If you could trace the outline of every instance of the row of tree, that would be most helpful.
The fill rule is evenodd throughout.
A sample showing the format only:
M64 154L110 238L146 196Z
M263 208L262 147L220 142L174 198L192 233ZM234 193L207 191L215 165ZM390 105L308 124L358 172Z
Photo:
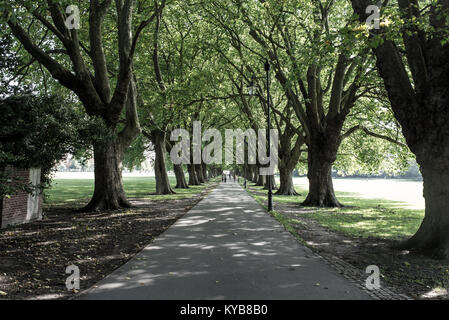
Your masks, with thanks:
M68 28L72 12L67 13L68 1L38 0L1 1L1 25L4 38L11 34L2 59L2 80L10 85L26 86L37 95L64 97L78 111L77 118L101 123L81 139L93 147L80 146L84 155L92 154L95 162L95 191L86 211L130 207L123 188L121 173L123 163L139 163L148 148L153 149L157 194L173 193L167 174L167 155L177 143L169 138L175 128L185 128L192 135L194 121L201 121L202 129L250 128L257 131L266 127L267 87L262 68L266 58L272 67L270 82L272 125L279 133L279 163L280 183L277 194L296 195L292 179L293 169L307 168L309 192L303 206L341 206L333 191L332 169L363 172L392 171L405 168L413 152L423 174L426 215L420 230L405 246L443 257L449 255L449 191L445 179L448 172L448 118L449 78L448 18L449 0L384 1L379 7L381 11L380 29L367 27L369 1L328 0L324 1L225 0L191 1L167 0L95 0L79 3L81 28ZM187 164L188 183L182 165L173 165L178 189L201 183L220 173L220 165ZM260 186L268 180L258 174L262 163L246 164L234 168ZM248 96L247 87L251 82L256 86L255 97ZM11 95L13 88L1 95Z

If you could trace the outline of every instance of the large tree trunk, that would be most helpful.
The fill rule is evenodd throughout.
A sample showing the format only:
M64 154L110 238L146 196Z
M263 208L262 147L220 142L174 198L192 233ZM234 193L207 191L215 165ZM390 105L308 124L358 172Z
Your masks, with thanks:
M177 183L175 187L176 188L182 189L186 189L189 188L187 182L185 178L185 175L181 164L179 165L174 164L174 171L176 178Z
M421 165L421 171L423 178L423 193L425 200L425 216L420 227L413 237L398 246L403 249L413 249L430 256L437 258L447 258L449 255L449 184L446 182L449 181L449 167L447 158L437 161L433 160Z
M293 181L292 172L293 174L293 170L292 168L288 168L284 166L279 166L280 174L280 186L278 190L275 194L278 195L298 195L298 194L294 188Z
M125 105L126 117L125 126L116 136L111 142L98 143L93 146L94 152L94 168L95 182L94 193L89 203L81 211L87 212L92 211L111 210L131 207L131 203L127 200L123 185L122 176L122 162L124 153L133 141L141 132L140 124L138 119L136 98L137 94L134 80L132 80L128 89L128 96ZM116 129L110 128L114 133Z
M163 131L158 130L154 130L151 135L152 135L155 152L155 161L154 166L156 182L156 194L160 195L165 194L173 194L175 193L171 187L170 184L165 164L165 155L166 151L165 134Z
M322 156L322 152L309 152L308 167L309 190L306 200L301 204L304 206L331 207L341 207L341 205L336 198L333 186L332 178L331 174L332 170L333 161L326 160L326 157Z
M196 171L193 164L189 164L187 165L188 169L189 179L188 185L198 185L200 184L198 180L198 178L196 174Z
M446 18L449 7L448 1L434 1L429 6L429 33L422 28L414 27L412 21L422 18L421 13L424 9L419 7L419 1L397 1L398 8L405 22L401 40L404 44L404 51L400 51L398 43L390 39L386 39L373 49L377 59L377 67L384 82L395 117L400 124L410 150L415 154L423 177L425 204L425 217L416 234L401 247L417 250L435 257L449 258L449 188L447 182L449 175L449 114L448 110L449 100L449 45L445 40L449 24ZM368 0L351 0L353 8L362 23L366 20L365 5L370 4ZM382 28L371 33L383 34Z
M122 151L118 144L117 139L111 143L99 144L94 146L94 166L95 182L94 193L89 203L81 211L89 212L91 211L112 210L131 207L131 205L127 199L123 186L122 177L122 164L121 160L122 156Z
M301 204L304 206L331 207L342 207L343 205L339 203L335 195L332 178L332 167L337 157L337 153L342 140L341 132L344 120L346 115L341 115L333 119L328 119L326 130L318 130L310 134L308 145L308 172L307 176L309 180L309 190L306 200Z

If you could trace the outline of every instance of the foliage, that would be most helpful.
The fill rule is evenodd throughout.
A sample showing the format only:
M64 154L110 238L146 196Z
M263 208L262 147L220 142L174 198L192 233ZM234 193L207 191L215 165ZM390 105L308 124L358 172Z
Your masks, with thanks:
M68 153L74 153L78 148L86 147L86 142L82 137L83 132L86 138L90 123L84 120L77 110L56 96L45 97L28 94L7 97L0 100L0 121L2 125L0 129L0 168L11 166L22 168L41 167L44 177L48 177L51 168ZM12 190L2 190L2 194L10 194ZM45 178L43 182L49 182ZM6 186L2 182L2 188Z
M148 148L145 137L143 135L139 135L133 142L130 146L126 151L124 155L123 164L124 167L131 171L134 169L139 169L139 167L146 159L146 151Z

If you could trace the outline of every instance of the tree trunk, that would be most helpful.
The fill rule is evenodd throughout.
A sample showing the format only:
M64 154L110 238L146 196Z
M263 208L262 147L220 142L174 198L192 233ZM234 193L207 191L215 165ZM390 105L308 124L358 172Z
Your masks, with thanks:
M207 165L206 163L202 163L201 166L203 177L206 183L209 179L207 171Z
M189 179L188 185L198 185L200 184L197 177L196 172L196 171L193 164L189 164L187 165L188 169Z
M308 167L309 190L306 200L301 204L304 206L331 207L343 207L336 198L333 186L332 178L331 174L333 161L328 161L325 156L322 155L322 152L309 152Z
M403 249L415 249L424 254L437 258L443 259L449 257L449 186L447 182L449 178L449 167L447 164L447 159L441 159L440 164L444 162L444 165L435 164L436 161L429 161L428 163L421 165L421 171L423 178L423 193L425 200L425 216L420 227L413 237L398 246Z
M127 199L123 186L122 175L122 163L121 161L123 153L116 139L111 143L99 144L94 146L94 168L95 180L94 193L89 203L80 211L88 212L106 210L112 210L131 207L131 205Z
M202 168L200 164L195 164L194 166L196 173L197 178L199 183L202 184L200 183L205 183L205 180L203 174Z
M275 176L273 175L269 175L271 176L265 176L265 184L263 189L267 190L268 188L268 180L272 181L271 182L271 186L272 190L276 190L277 188L276 182L275 180Z
M124 152L141 132L137 111L137 107L136 98L137 94L134 80L132 80L128 89L129 91L127 100L125 104L126 110L126 122L125 126L116 136L112 141L98 143L93 146L94 152L94 174L95 178L94 187L94 193L89 203L81 211L88 212L92 211L111 210L131 207L131 203L127 200L123 185L122 176L122 163ZM114 134L115 129L111 126L110 128Z
M166 150L165 145L165 132L158 130L154 130L152 133L153 142L155 150L155 161L154 166L156 181L156 194L160 195L165 194L173 194L175 193L171 187L170 184L165 164L165 156Z
M275 194L278 195L299 195L294 188L292 175L293 171L292 168L287 168L283 166L279 166L280 174L280 186L278 190Z
M403 248L414 249L438 258L449 258L449 189L447 182L449 175L448 161L449 157L449 115L448 111L449 99L448 89L449 85L449 45L445 40L448 27L448 19L440 19L447 16L447 1L436 1L431 4L429 11L430 32L423 31L422 28L409 28L402 32L402 40L404 44L405 52L400 51L398 43L388 39L372 49L377 59L377 67L384 82L394 115L400 124L405 138L410 149L416 156L423 178L425 205L425 217L416 234L402 245ZM413 8L417 1L410 1L413 7L406 1L397 1L398 9L408 19L419 18L420 7ZM367 0L351 0L354 12L358 14L360 22L366 21L366 5L371 3ZM407 56L406 65L403 57Z
M181 189L185 189L189 188L186 180L185 175L182 164L173 164L173 167L177 183L176 184L175 188ZM170 153L175 143L170 141L166 139L166 150Z
M259 173L258 168L256 165L251 165L251 182L256 183L258 182L258 177Z
M245 176L248 181L250 181L252 178L252 170L251 166L248 165L245 169Z
M175 187L176 188L182 189L186 189L189 188L187 182L185 178L185 175L181 164L179 165L175 165L174 163L174 171L176 178L177 183Z
M265 181L265 177L262 175L258 175L258 180L256 184L256 186L264 186Z

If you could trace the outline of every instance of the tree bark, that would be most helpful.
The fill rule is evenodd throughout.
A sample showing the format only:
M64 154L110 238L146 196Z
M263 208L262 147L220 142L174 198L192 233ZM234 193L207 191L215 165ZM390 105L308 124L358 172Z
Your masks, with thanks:
M259 173L257 165L251 165L251 182L256 183L258 182L258 179Z
M121 159L123 154L117 141L113 141L112 143L98 144L94 146L94 172L95 178L94 193L90 201L81 211L86 212L106 210L112 210L131 207L130 203L127 199L123 186L122 177L122 161Z
M325 151L309 151L308 168L309 190L306 200L301 204L304 206L331 207L343 207L336 198L333 186L331 173L334 160L329 160L329 157L326 157Z
M268 189L268 179L270 179L271 183L272 190L276 190L277 188L276 182L275 180L275 176L273 175L269 175L271 176L265 176L265 184L263 189Z
M126 117L125 126L117 135L114 128L110 128L116 138L111 142L105 142L94 144L94 170L95 182L94 193L89 203L81 211L87 212L92 211L110 210L131 207L130 203L126 198L122 178L122 162L125 150L129 147L132 142L141 132L137 109L137 104L136 100L137 96L135 81L131 80L128 90L128 95L126 103Z
M201 164L202 174L205 181L206 183L209 180L207 168L207 164L205 163L203 163Z
M265 176L261 175L258 175L258 179L256 185L257 186L264 186L265 182Z
M177 183L176 184L175 188L181 189L185 189L189 188L186 180L184 171L183 166L182 164L173 164L174 171L176 178ZM166 139L166 149L169 154L175 144L175 143ZM169 133L167 133L168 137Z
M166 151L165 132L158 130L153 130L151 134L154 146L155 152L155 161L154 166L156 182L156 194L160 195L165 194L173 194L175 193L171 187L170 184L165 164L165 155Z
M205 180L203 174L202 168L200 164L195 164L194 167L198 181L200 184L205 183Z
M189 179L188 185L200 185L198 178L196 174L196 171L193 164L189 164L187 165L188 169Z
M293 179L292 172L293 174L293 168L288 168L283 166L279 166L280 176L280 186L278 190L275 194L278 195L299 195L294 188Z
M425 216L419 229L410 239L400 244L398 248L405 249L414 249L422 253L435 258L442 259L447 258L449 254L449 186L447 182L449 178L449 166L447 163L447 158L442 158L437 161L433 159L420 164L423 181L423 193L425 200Z
M445 1L437 1L429 5L429 21L432 31L425 31L421 28L417 28L412 21L422 17L418 1L399 0L396 6L405 22L400 39L404 44L406 61L395 40L386 39L373 49L376 59L378 71L384 82L395 117L401 125L404 136L410 149L416 156L423 178L425 205L425 216L420 227L414 236L399 247L413 249L428 255L439 258L449 258L449 189L447 183L449 176L449 149L449 114L447 110L449 103L449 44L444 41L448 27L447 15L449 10L449 3ZM368 0L351 0L354 12L358 14L361 24L366 20L365 10ZM382 36L383 29L371 31Z
M174 163L174 171L176 178L177 183L175 187L175 188L182 189L187 189L189 188L187 182L185 178L184 169L183 171L182 165L175 165Z

